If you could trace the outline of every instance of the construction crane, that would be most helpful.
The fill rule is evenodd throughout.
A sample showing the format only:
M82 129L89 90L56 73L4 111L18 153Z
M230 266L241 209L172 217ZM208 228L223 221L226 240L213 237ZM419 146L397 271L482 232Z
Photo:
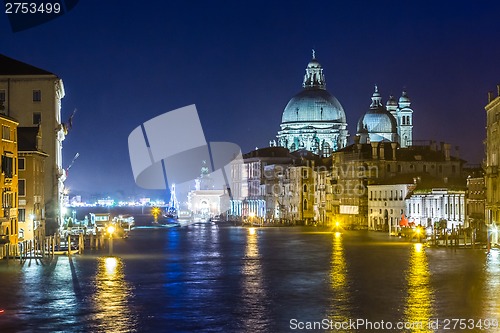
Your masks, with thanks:
M79 156L79 153L76 153L72 160L70 164L66 169L66 178L67 176L67 175L70 169L73 165L75 161Z

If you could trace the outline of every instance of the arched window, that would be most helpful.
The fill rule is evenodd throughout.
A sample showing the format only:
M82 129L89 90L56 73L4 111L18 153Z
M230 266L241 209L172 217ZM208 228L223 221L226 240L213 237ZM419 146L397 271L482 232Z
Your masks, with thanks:
M308 203L307 199L304 199L303 204L303 209L306 210L308 209Z
M322 152L323 156L327 157L331 155L331 148L329 143L327 142L323 142L322 148Z
M304 184L303 187L303 192L307 192L307 184Z

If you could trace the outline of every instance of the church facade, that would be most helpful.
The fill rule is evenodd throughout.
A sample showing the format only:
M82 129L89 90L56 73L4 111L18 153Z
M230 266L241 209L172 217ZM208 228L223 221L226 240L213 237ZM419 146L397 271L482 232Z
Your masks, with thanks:
M289 101L284 110L280 127L281 128L277 135L277 140L271 141L271 146L285 147L291 152L304 149L321 156L330 156L332 152L347 146L348 135L346 117L343 107L337 99L326 90L326 84L322 66L316 59L313 50L313 58L307 66L303 82L303 90L297 94Z
M347 146L349 135L347 128L346 113L337 98L329 93L326 89L325 75L322 67L316 59L314 49L312 59L307 65L302 86L303 90L291 98L283 111L281 125L276 137L278 139L270 141L270 146L284 147L291 151L306 150L323 157L328 157L334 152ZM395 142L402 148L411 147L413 139L413 111L411 107L411 101L405 90L397 102L391 95L385 106L376 85L372 98L372 102L368 110L358 121L356 134L360 143L383 142Z
M397 142L401 148L406 148L412 145L413 111L410 107L411 102L405 90L397 103L392 95L384 107L381 95L378 90L378 86L375 86L374 92L371 98L372 100L369 110L359 119L357 126L357 136L359 136L359 143L364 144L374 142Z

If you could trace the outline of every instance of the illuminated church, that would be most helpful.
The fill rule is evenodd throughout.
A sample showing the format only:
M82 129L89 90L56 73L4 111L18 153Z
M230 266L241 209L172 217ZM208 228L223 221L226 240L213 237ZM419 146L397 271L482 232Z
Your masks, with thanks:
M289 101L284 110L282 117L281 129L278 133L277 137L277 141L271 141L271 146L278 146L288 148L291 152L303 149L307 150L319 155L328 156L333 152L346 146L348 135L346 117L343 107L337 99L326 90L325 76L322 67L315 57L315 53L313 50L313 57L307 66L303 82L303 90L297 94Z
M404 148L412 145L412 117L413 111L410 107L411 103L406 91L403 91L398 104L392 95L387 102L386 106L383 105L381 96L376 85L375 90L371 98L372 100L369 110L359 119L357 126L357 135L359 138L359 143L382 142L398 142L400 147Z
M348 136L346 114L340 102L326 90L326 84L322 66L316 59L314 49L312 59L308 64L303 82L303 90L294 96L287 104L282 115L282 121L277 136L277 140L270 141L270 146L286 147L291 152L299 150L306 150L324 157L330 156L334 152L347 146ZM392 95L384 106L377 85L375 90L372 96L372 102L368 110L359 120L357 124L357 135L359 143L382 142L396 142L400 147L404 148L412 145L413 112L410 99L405 90L397 103Z

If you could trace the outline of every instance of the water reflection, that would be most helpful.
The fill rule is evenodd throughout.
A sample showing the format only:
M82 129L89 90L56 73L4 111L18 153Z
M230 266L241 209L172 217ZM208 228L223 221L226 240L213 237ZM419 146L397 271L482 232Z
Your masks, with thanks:
M350 299L348 279L348 273L344 250L342 234L337 232L333 234L331 261L330 262L330 284L332 291L332 302L330 308L330 320L337 322L345 322L351 320L350 311Z
M497 249L492 249L486 258L485 267L485 283L484 292L485 292L483 305L483 314L482 318L489 319L496 319L496 328L498 328L498 321L500 317L500 300L498 296L500 293L500 253Z
M262 329L268 325L265 315L267 311L265 302L267 298L262 273L262 266L260 261L260 257L258 239L258 231L254 228L248 228L246 240L245 255L242 269L243 277L242 284L243 310L245 314L243 325L246 332L256 331Z
M98 261L97 273L95 279L95 286L94 305L96 310L94 317L97 326L92 331L107 332L132 332L136 331L136 323L135 314L130 310L129 299L132 295L132 289L124 279L124 265L122 259L115 257L100 257Z
M433 332L429 328L429 324L432 318L433 314L432 310L433 298L432 290L430 284L430 275L427 258L424 247L421 243L417 243L412 246L409 261L409 267L406 273L406 277L408 286L408 294L406 302L405 315L405 322L408 326L405 331L408 332Z

